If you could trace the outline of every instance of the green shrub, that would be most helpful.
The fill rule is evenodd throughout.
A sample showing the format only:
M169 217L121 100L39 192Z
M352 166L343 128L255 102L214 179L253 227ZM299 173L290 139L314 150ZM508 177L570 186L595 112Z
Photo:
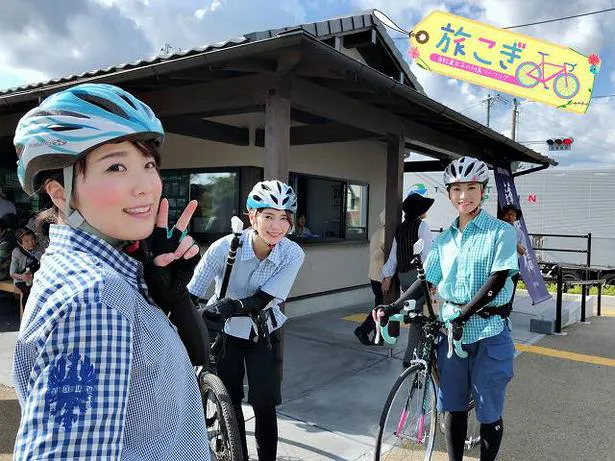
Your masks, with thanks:
M602 288L602 294L605 295L615 296L615 285L607 285ZM549 293L556 294L557 292L557 285L554 283L547 283L546 285ZM568 289L567 293L572 294L581 294L581 286L574 286ZM518 284L517 288L526 290L525 284L520 280ZM590 287L590 294L597 294L597 287Z

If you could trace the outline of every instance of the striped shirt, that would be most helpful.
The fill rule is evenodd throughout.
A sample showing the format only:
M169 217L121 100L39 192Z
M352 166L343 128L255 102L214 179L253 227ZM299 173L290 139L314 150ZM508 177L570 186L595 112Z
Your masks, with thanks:
M259 289L275 297L269 304L278 324L274 327L269 320L269 330L273 331L283 325L287 318L279 309L279 304L286 300L304 259L304 253L298 244L286 238L282 239L273 249L267 257L261 261L256 256L253 249L254 230L250 228L244 231L240 239L240 244L230 278L226 296L233 299L240 299L254 295ZM216 301L221 287L232 235L228 235L214 242L208 249L199 263L192 279L188 285L188 289L193 295L204 298L210 285L215 281L215 295L209 299L208 305ZM252 320L248 317L230 317L225 324L225 332L233 336L248 339L252 328Z
M505 285L487 306L500 306L509 302L513 293L512 276L518 272L518 261L516 249L516 233L510 225L491 216L482 209L479 214L467 224L462 233L458 227L458 218L453 222L450 228L446 230L435 239L425 264L427 281L438 287L438 292L445 301L461 305L466 304L474 297L492 273L505 270L509 271ZM497 314L485 319L478 315L472 315L465 325L462 340L463 344L469 344L485 338L497 335L503 330L505 321Z
M50 245L42 258L22 320L14 356L13 377L21 407L22 417L15 444L14 461L36 459L54 460L210 460L207 435L200 395L193 367L176 331L162 311L151 303L145 283L141 264L93 235L64 226L53 225L50 231Z

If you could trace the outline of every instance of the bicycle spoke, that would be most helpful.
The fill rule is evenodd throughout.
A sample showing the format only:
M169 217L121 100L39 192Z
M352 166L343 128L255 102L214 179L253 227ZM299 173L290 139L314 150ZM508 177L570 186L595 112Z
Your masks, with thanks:
M411 374L401 385L391 402L386 420L383 427L379 460L386 461L404 460L409 461L429 460L433 444L433 440L435 433L435 398L433 385L429 379L426 384L424 376L420 374Z

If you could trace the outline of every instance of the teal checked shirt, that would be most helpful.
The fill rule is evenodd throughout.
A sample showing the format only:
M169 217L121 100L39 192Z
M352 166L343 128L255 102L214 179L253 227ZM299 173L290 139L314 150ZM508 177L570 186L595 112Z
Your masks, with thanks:
M468 223L462 233L458 227L458 219L454 220L450 227L435 239L425 265L427 281L438 287L438 292L445 301L462 305L468 303L485 283L492 273L505 270L510 272L503 288L487 306L500 306L508 303L513 295L513 287L512 276L518 272L518 256L516 250L517 237L514 227L489 215L486 211L482 210L473 220ZM499 334L503 330L505 322L500 316L495 315L486 319L474 314L466 323L461 343L468 344Z

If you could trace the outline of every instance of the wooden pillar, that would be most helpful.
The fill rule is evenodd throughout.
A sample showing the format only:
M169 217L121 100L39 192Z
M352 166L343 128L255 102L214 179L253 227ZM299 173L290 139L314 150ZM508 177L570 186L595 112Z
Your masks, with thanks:
M401 211L401 199L403 191L404 153L404 139L402 135L389 133L386 137L387 141L386 169L385 186L385 260L388 259L395 231L400 221ZM385 296L385 302L392 302L398 295L398 290L392 290L386 298Z
M265 114L265 141L264 180L278 179L284 182L288 182L289 169L288 162L290 151L290 124L291 120L290 111L291 107L290 94L290 79L287 77L282 77L277 85L269 89L266 101Z

